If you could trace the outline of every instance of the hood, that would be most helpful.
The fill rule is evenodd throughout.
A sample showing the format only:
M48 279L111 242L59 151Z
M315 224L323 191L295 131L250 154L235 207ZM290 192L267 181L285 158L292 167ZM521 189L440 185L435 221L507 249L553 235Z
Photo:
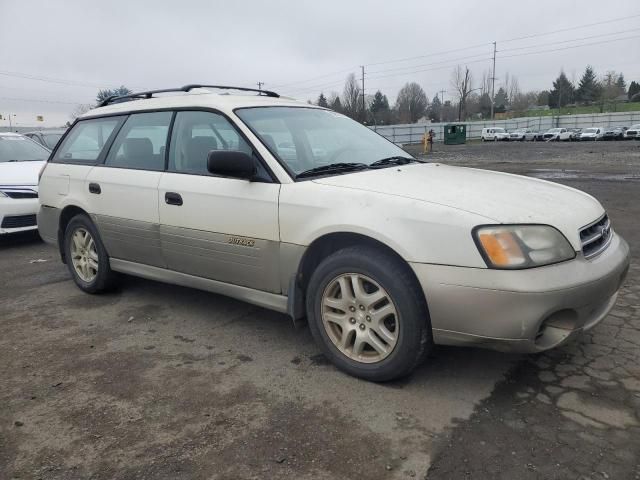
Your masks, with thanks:
M0 162L0 187L5 186L37 186L38 182L38 175L41 168L47 162L43 161L25 161L21 162Z
M486 217L488 223L530 223L551 225L559 229L569 240L576 249L580 248L579 230L604 215L604 209L596 199L581 191L555 183L533 178L499 172L461 167L455 167L438 164L412 164L404 166L365 171L313 180L318 183L340 187L351 188L414 199L458 209Z

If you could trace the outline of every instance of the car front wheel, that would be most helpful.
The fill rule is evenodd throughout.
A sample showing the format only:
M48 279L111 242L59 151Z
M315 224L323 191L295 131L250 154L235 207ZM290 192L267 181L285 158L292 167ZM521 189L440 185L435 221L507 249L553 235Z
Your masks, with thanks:
M399 260L370 247L349 247L332 254L321 263L311 277L307 292L307 313L312 334L326 356L340 369L354 376L373 381L387 381L408 375L425 357L431 344L431 330L426 303L420 287L408 266Z
M116 274L111 270L107 253L96 229L90 218L82 213L72 218L65 229L64 244L65 258L69 270L77 286L82 290L88 293L98 293L112 288L116 279Z

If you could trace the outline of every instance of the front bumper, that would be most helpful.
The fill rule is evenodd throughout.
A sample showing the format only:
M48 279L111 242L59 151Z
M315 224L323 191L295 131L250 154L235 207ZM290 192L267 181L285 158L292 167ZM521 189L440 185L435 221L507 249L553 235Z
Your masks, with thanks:
M37 224L32 219L37 212L39 207L37 198L31 198L21 199L0 197L0 235L32 230L37 230Z
M553 265L517 271L471 268L412 263L412 267L423 288L428 305L435 343L449 345L471 345L504 351L530 353L542 351L561 345L582 332L592 328L604 319L615 303L618 291L626 277L630 260L628 244L615 233L609 247L597 257L587 260L580 254L576 259Z

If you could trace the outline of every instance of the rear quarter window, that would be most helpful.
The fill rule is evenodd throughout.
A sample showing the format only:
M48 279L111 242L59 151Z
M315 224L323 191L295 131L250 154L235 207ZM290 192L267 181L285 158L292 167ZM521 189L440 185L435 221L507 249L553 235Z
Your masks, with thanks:
M56 152L53 162L66 163L95 164L118 127L125 117L118 117L113 117L83 120L76 123Z

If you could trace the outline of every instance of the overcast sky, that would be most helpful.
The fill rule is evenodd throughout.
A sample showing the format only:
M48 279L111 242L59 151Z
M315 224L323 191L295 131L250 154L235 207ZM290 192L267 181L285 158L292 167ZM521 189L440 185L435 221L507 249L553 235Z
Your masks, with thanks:
M588 62L600 73L609 70L623 71L626 81L640 81L640 2L636 0L583 1L575 2L537 0L533 2L483 1L436 2L423 0L335 0L201 1L191 0L65 1L0 0L0 115L14 114L18 125L36 125L35 115L43 115L46 121L37 125L52 126L64 124L77 104L93 102L98 88L125 85L134 90L179 86L188 83L216 83L254 87L259 80L268 88L305 100L317 98L319 93L341 92L345 78L350 71L360 75L360 65L366 65L365 87L368 94L380 88L393 103L398 90L408 81L417 81L431 99L439 90L446 89L445 99L452 97L451 74L454 64L469 65L478 84L483 72L491 69L492 42L497 40L496 92L507 71L517 77L522 90L546 90L561 69L577 81ZM622 20L577 29L573 27L626 17ZM572 30L518 40L511 39L566 29ZM565 48L582 44L594 44L577 48ZM524 55L545 50L557 51Z

